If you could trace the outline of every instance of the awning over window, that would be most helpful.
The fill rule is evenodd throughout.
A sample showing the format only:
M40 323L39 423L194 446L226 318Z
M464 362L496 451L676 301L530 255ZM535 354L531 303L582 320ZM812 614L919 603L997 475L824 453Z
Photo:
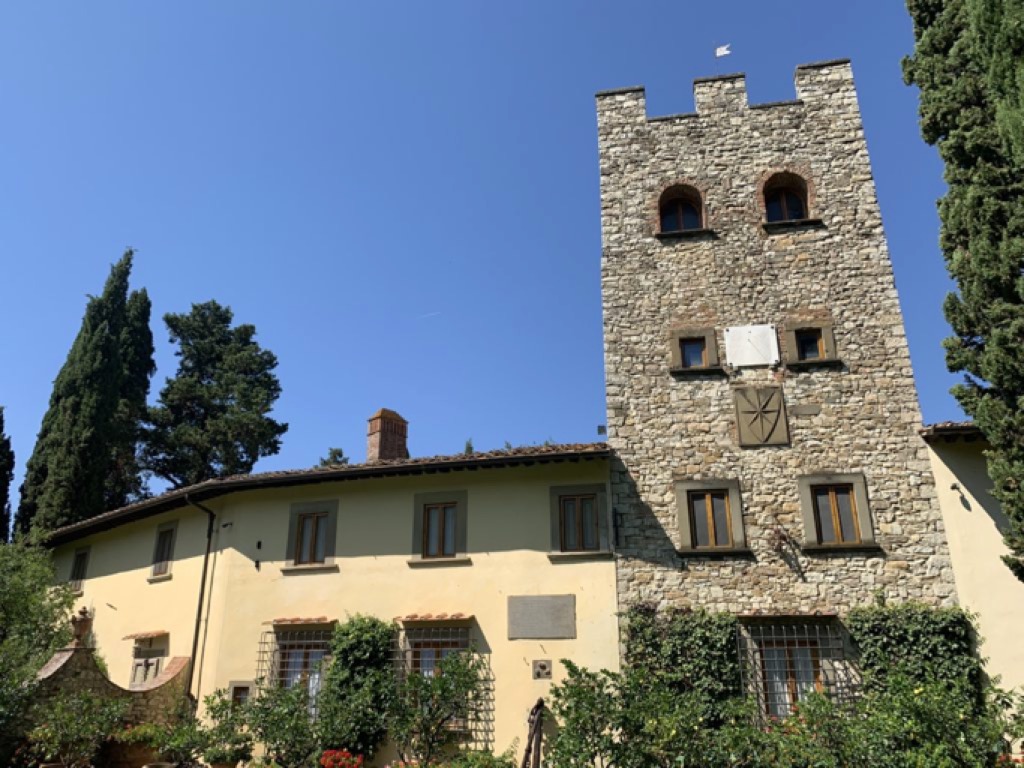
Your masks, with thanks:
M275 626L322 626L336 623L337 619L331 619L325 616L320 616L316 617L291 617L277 618L265 623Z
M165 630L155 630L151 631L147 631L130 634L123 637L123 640L138 640L153 639L169 635L169 633Z
M433 614L429 613L417 614L411 614L396 617L395 620L400 623L440 623L463 622L471 621L475 616L461 612L447 613L442 612Z

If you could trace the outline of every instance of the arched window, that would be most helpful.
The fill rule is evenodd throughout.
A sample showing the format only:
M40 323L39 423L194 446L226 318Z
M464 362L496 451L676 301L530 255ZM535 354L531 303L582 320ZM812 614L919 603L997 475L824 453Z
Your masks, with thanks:
M674 187L664 192L659 206L660 216L660 232L669 233L703 229L703 207L699 193L694 189L687 187Z
M807 193L807 184L801 177L790 173L780 173L771 177L764 187L764 197L766 221L771 222L797 221L808 218Z

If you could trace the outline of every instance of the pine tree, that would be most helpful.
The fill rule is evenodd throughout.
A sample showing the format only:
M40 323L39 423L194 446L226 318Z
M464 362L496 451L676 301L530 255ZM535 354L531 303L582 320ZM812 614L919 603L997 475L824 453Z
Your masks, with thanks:
M319 467L345 466L349 464L349 457L345 456L343 449L335 447L330 447L326 456L321 458L319 462Z
M10 438L5 434L4 415L4 409L0 405L0 544L8 542L10 538L11 520L9 498L9 490L13 477L15 461L15 456L11 446Z
M273 372L277 364L275 354L261 348L255 340L255 327L247 323L231 328L233 317L231 309L211 301L193 306L189 314L169 314L164 317L172 343L178 343L179 366L174 378L170 379L161 392L158 405L149 409L144 458L146 468L178 488L213 478L250 472L258 458L278 453L280 438L288 428L268 416L281 391L279 381Z
M947 296L943 309L955 335L944 342L949 370L964 373L964 382L953 389L954 395L989 441L988 469L994 492L1010 522L1004 538L1012 553L1003 559L1019 579L1024 580L1024 287L1024 113L1022 55L1024 48L1024 8L1019 0L907 0L917 39L914 54L903 63L907 82L919 86L921 129L926 142L936 145L943 160L948 192L938 205L942 224L940 243L948 269L957 284L957 292Z
M136 457L140 431L139 417L144 412L153 365L153 346L149 325L150 303L145 290L127 291L134 253L129 249L112 268L101 296L89 298L80 331L56 380L32 456L27 465L16 522L18 529L26 533L32 527L47 530L88 518L111 508L123 506L144 492Z

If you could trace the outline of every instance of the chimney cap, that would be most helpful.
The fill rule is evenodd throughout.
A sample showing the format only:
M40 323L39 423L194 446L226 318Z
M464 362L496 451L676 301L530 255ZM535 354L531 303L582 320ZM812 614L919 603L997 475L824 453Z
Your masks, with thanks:
M409 422L395 411L387 408L379 408L370 418L371 420L377 418L386 418L400 421L407 424Z

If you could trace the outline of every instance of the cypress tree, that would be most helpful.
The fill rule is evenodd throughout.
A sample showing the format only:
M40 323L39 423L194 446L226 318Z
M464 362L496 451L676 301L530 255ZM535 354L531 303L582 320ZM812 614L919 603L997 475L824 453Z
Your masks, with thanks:
M11 518L10 514L9 491L13 477L15 461L15 456L11 446L10 438L5 434L4 415L4 409L0 405L0 544L7 543L10 537Z
M158 405L150 408L144 455L145 468L177 487L198 483L211 478L249 472L260 457L276 454L287 425L277 422L268 415L282 390L274 371L277 365L276 356L255 342L255 326L247 324L231 327L233 316L231 309L213 301L193 305L190 313L164 315L171 342L178 344L179 367L174 378L169 379L161 392Z
M1024 47L1024 8L1019 0L907 0L917 40L913 56L903 62L906 81L919 87L921 131L927 143L936 145L944 162L948 193L938 204L941 222L940 247L958 290L945 298L944 311L955 335L944 342L949 370L964 373L964 381L952 390L965 412L973 418L991 446L986 457L994 494L1010 521L1004 538L1012 553L1002 558L1020 580L1024 580L1024 287L1024 112L1022 58Z
M149 327L150 301L143 289L129 295L128 284L134 253L129 249L112 268L101 296L89 298L80 330L57 378L26 473L16 522L19 530L26 532L33 528L47 530L88 518L109 508L122 506L144 492L136 455L140 432L139 416L144 413L153 363L152 337Z

